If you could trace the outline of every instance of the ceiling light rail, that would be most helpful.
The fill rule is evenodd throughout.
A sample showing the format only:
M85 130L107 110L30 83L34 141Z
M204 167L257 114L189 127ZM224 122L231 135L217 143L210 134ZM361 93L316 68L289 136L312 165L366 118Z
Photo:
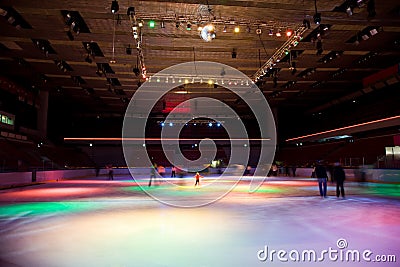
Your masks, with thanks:
M295 31L294 32L282 46L278 48L262 67L258 69L256 73L254 75L253 80L256 82L260 80L263 76L279 62L280 62L283 57L290 51L290 49L298 45L298 44L302 38L303 33L309 29L303 23L302 25L298 25Z
M191 84L198 83L212 85L219 85L223 87L228 85L233 86L240 86L253 87L254 82L248 79L240 79L235 76L230 77L228 76L220 77L222 76L217 76L195 75L181 74L171 75L161 75L157 74L156 76L150 76L147 81L150 83L170 83L179 85L180 84Z
M144 56L142 46L142 29L144 25L143 21L141 20L139 21L136 16L135 9L134 7L129 7L127 11L127 14L130 20L131 24L132 32L134 39L135 45L137 49L138 61L138 65L142 79L147 80L147 72L144 60Z

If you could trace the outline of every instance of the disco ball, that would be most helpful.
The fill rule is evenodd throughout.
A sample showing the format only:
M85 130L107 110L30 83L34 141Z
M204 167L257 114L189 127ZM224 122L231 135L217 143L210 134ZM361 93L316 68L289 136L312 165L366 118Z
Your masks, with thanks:
M215 30L214 26L210 24L209 24L205 26L204 26L200 33L201 38L205 41L208 42L212 41L216 37Z

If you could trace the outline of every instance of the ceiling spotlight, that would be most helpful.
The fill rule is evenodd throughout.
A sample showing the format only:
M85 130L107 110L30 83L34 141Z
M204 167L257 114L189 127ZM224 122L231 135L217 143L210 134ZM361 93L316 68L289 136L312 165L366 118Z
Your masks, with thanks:
M155 28L155 21L154 20L150 20L149 23L149 28Z
M371 35L373 36L377 34L378 33L377 29L371 29L370 32Z
M289 37L291 36L293 32L291 31L293 30L287 30L286 32L286 36Z
M348 16L352 16L353 12L352 14L352 10L350 6L348 8L347 6L346 12Z
M321 13L315 13L313 17L314 21L315 24L319 25L321 22Z
M249 25L246 27L246 32L249 33L251 32L251 29Z
M138 24L139 27L143 27L144 23L142 19Z
M114 15L115 14L119 11L119 6L118 1L114 0L113 0L111 6L111 11Z
M273 34L273 29L270 29L268 34L270 35L268 36L272 36L274 33Z
M279 28L277 32L276 31L276 36L279 37L281 37L281 31Z
M126 53L127 55L131 55L132 53L132 47L131 49L130 44L126 49Z
M262 32L261 28L257 28L256 31L256 32L257 35L261 35L262 33Z
M135 8L133 7L129 7L127 10L127 15L131 17L133 17L135 14Z
M312 28L311 27L310 22L308 19L304 19L303 21L303 25L308 29Z
M239 26L235 26L234 31L235 33L239 33L240 31L240 27Z
M187 23L186 30L190 31L191 29L191 23Z

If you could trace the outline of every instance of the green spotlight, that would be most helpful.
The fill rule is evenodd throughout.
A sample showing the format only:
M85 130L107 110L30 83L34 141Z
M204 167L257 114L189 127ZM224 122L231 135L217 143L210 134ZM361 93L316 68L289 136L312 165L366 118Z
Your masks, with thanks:
M155 21L154 20L150 20L149 23L149 28L155 28Z

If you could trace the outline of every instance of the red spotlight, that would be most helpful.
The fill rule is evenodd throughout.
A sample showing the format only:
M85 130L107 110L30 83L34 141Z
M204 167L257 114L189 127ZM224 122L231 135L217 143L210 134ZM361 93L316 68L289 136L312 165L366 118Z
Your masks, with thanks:
M286 36L289 37L291 36L293 32L291 31L293 30L287 30L286 32Z

